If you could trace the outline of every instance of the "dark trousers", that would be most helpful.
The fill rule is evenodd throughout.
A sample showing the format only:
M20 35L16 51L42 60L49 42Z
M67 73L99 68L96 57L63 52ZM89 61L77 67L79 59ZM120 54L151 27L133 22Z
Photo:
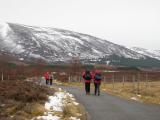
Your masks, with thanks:
M49 79L46 79L46 85L50 84L49 83Z
M86 94L89 94L90 92L90 83L85 83L85 88Z
M50 85L52 85L52 79L50 79Z
M99 96L100 94L100 83L94 83L95 89L95 95L97 95L97 92Z

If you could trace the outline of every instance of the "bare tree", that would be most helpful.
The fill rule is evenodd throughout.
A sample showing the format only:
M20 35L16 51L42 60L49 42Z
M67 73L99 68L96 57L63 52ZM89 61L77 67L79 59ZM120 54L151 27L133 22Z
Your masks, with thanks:
M80 58L80 54L77 55L79 56L74 56L72 57L72 61L71 65L72 63L71 68L71 73L70 80L73 81L79 81L80 83L81 79L81 67Z

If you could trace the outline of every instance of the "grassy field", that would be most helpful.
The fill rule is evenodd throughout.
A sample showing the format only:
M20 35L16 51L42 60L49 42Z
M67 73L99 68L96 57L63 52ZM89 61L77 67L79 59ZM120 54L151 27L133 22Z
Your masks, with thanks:
M45 101L49 100L48 99L47 95L50 95L55 93L54 89L51 90L47 87L41 86L34 83L21 80L12 80L14 81L9 80L11 81L6 81L0 82L0 116L1 120L23 120L30 119L33 117L43 114L45 110L44 105Z
M144 83L146 82L134 83L134 84L130 82L125 82L127 83L122 84L124 83L115 83L114 85L110 83L106 84L102 84L101 87L102 91L108 92L109 93L113 95L119 96L127 99L131 99L131 98L136 100L140 102L151 103L160 104L160 82L152 82Z
M101 91L103 91L113 95L121 97L125 99L132 100L130 99L135 99L135 100L140 102L149 103L160 104L160 81L156 82L147 82L149 83L144 82L134 83L134 84L131 82L125 82L124 84L121 82L115 82L114 85L111 83L102 83L101 86ZM63 83L63 85L71 86L75 86L79 87L83 89L84 87L84 83L74 82L70 82L72 83ZM91 86L92 92L94 88L93 84L92 83Z

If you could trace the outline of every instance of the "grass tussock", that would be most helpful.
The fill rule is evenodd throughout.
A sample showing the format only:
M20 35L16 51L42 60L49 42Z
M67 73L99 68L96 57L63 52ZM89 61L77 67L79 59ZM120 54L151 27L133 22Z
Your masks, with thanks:
M64 105L63 108L62 116L62 120L68 120L72 117L74 117L81 120L87 120L87 116L84 108L81 104L76 105L78 104L74 105L76 104L69 98L66 98L68 99L66 100Z
M42 115L44 112L45 111L44 106L44 102L48 99L47 95L53 94L54 90L52 88L52 90L47 87L41 86L31 82L17 80L15 81L6 81L0 82L0 116L1 120L25 120L30 119L35 116Z

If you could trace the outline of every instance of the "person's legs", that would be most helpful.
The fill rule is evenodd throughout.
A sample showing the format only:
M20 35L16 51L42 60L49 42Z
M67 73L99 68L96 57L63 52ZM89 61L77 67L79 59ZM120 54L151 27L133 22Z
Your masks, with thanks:
M52 79L50 79L50 85L52 85Z
M97 93L97 85L98 84L94 83L95 89L95 96Z
M100 93L100 84L101 83L97 84L98 94L99 97Z
M46 78L46 86L48 84L48 80Z
M90 83L85 83L85 88L87 96L89 93L90 95Z
M49 85L49 79L47 79L47 85Z
M85 89L87 95L87 83L85 83Z
M90 83L88 83L88 94L90 94Z

